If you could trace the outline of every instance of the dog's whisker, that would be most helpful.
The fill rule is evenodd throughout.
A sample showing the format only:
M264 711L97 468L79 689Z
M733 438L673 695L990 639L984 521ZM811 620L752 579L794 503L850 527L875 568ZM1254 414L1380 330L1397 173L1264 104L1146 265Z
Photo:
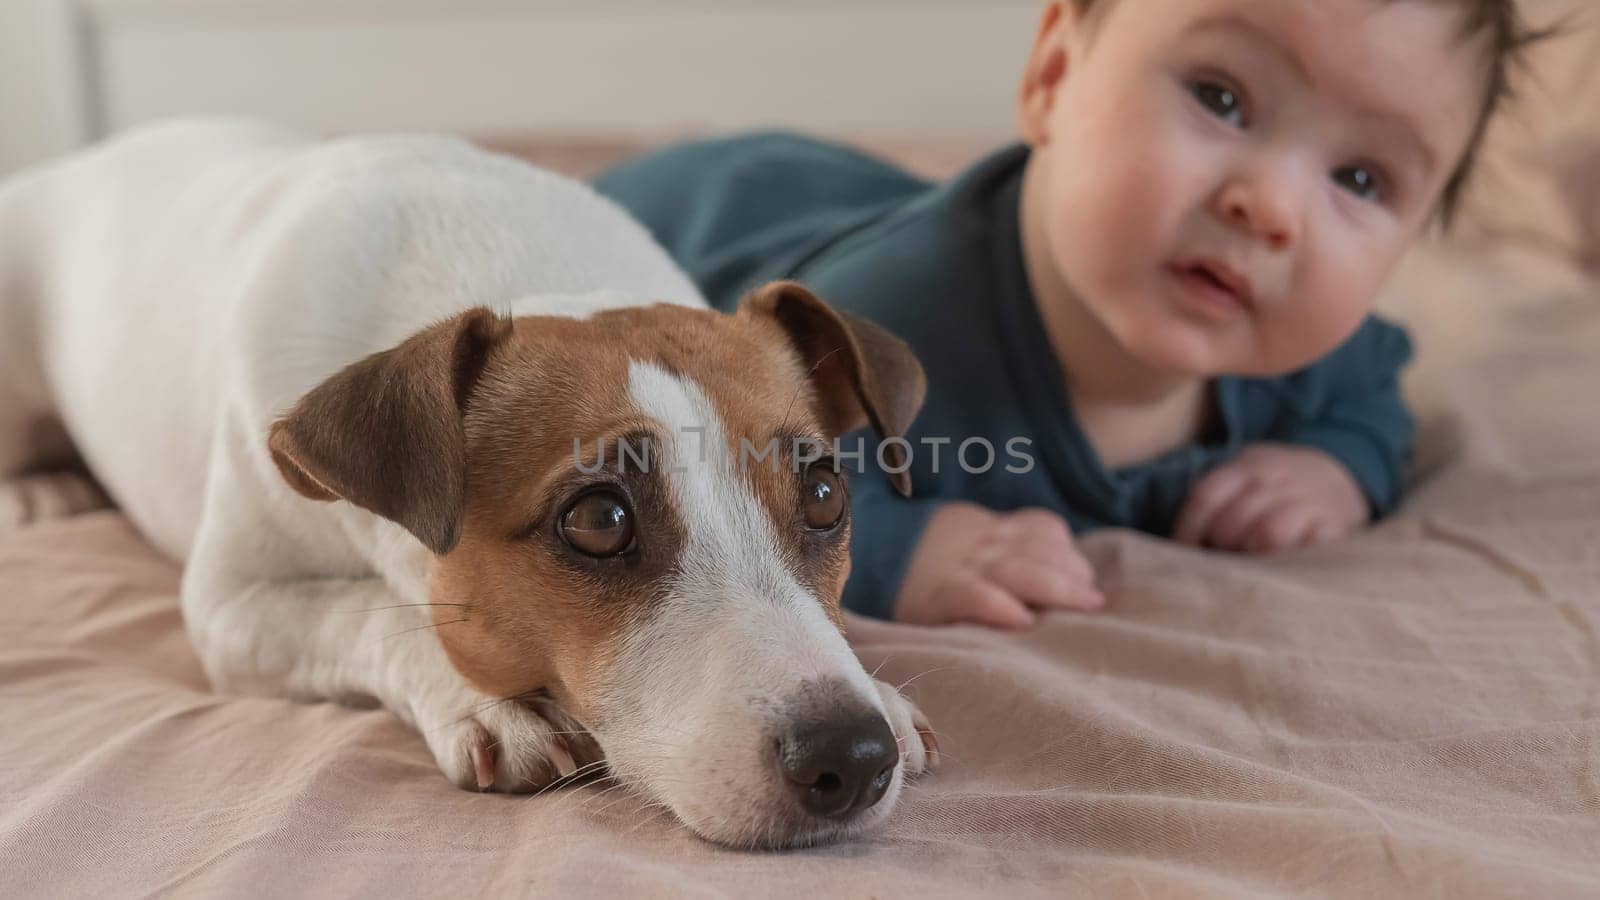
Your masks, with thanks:
M392 638L400 636L417 631L440 628L450 625L463 623L469 621L466 617L439 623L431 623L424 625L406 629L383 636L380 640L386 641Z
M509 701L505 698L491 698L491 699L474 704L461 716L455 719L437 726L431 729L418 729L423 733L431 733L444 730L461 724L483 712L499 704Z
M677 818L669 806L660 801L651 801L643 805L643 811L663 810L668 814L666 818L670 824L678 828L686 828ZM646 815L640 817L628 831L628 835L632 836L645 826L660 822L663 817L659 815Z
M918 680L927 675L949 670L957 668L953 666L942 666L930 669L916 675L897 686L897 690L903 692L906 687Z
M581 777L605 768L608 760L600 759L581 765L566 777L569 779Z
M476 703L469 707L465 714L451 723L453 725L460 724L494 707L507 702L504 698L492 698L490 699Z
M932 735L936 740L946 738L946 734L930 728L917 728L916 730L918 734L925 734ZM897 741L904 739L901 737L897 737Z
M586 800L591 800L595 796L601 796L613 789L615 784L602 789L596 794L589 793L585 788L602 785L609 781L615 783L615 775L608 774L600 777L590 784L582 785L574 785L572 791L565 795L552 797L553 805L549 807L549 814L558 815L567 811L574 806L581 807Z
M426 602L428 603L409 603L388 605L355 609L333 609L329 612L340 613L363 613L408 608L442 607L467 609L467 604Z
M779 431L781 432L787 429L789 417L804 385L812 384L812 377L829 358L845 349L841 347L832 350L824 354L816 361L808 372L806 378L799 382L786 410Z
M599 804L597 808L591 808L590 812L596 815L602 815L612 807L618 801L630 795L629 790L629 784L619 779L593 795L591 799L598 802L603 799L608 801L604 804Z
M595 798L602 798L619 787L615 785L607 785L596 791L586 790L587 785L578 785L567 793L550 799L549 815L564 815L573 814L592 815L591 808Z
M624 802L635 799L637 795L630 791L625 791L612 798L605 804L598 809L592 810L591 814L595 816L603 816L618 805ZM620 784L606 792L609 792L628 787L626 784Z
M532 793L531 796L540 796L558 788L567 786L603 765L605 761L601 760L583 765L568 774L559 776L547 784Z
M589 773L600 769L606 766L607 760L601 758L580 765L563 778L571 779L582 776Z
M595 819L604 819L615 805L633 796L625 784L615 783L591 794L574 794L582 801L572 811L580 812L585 816Z
M624 791L629 787L626 783L613 775L609 784L584 798L591 801L591 807L596 802L609 797L612 801L616 799L615 794L620 791ZM603 813L610 805L595 809L591 808L589 812L596 814Z

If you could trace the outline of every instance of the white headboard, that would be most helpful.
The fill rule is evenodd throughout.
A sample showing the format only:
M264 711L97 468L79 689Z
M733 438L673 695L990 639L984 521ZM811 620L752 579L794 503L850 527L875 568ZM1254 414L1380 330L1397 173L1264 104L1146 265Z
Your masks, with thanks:
M455 131L485 138L529 134L655 134L779 125L819 132L1002 139L1012 133L1012 99L1040 8L1040 0L2 0L0 15L0 169L152 118L191 113L253 113L328 133L400 128Z

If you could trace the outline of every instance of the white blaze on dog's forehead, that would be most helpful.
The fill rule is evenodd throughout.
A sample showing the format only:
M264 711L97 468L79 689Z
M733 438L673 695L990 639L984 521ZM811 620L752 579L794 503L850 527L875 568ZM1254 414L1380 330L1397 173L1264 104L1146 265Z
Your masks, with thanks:
M802 587L785 561L777 531L793 513L763 509L727 445L727 426L695 381L671 375L655 364L630 362L629 392L639 411L655 420L668 444L648 461L661 472L685 535L676 570L649 615L623 633L602 704L605 724L595 732L616 775L668 804L692 828L726 842L759 841L794 819L793 798L772 757L773 738L800 723L787 718L821 680L848 686L861 704L884 714L883 700L818 598ZM887 814L898 792L898 777L888 796L862 823Z
M659 422L669 443L650 464L661 466L685 528L686 540L671 604L682 604L661 618L665 627L747 640L748 646L727 648L732 654L743 655L752 646L761 646L769 674L791 682L779 689L793 688L795 679L839 677L868 686L859 664L816 596L801 586L784 560L770 514L757 499L728 444L726 428L712 403L691 379L674 376L653 363L634 361L630 364L629 394L641 412ZM687 633L676 633L672 639L690 638Z

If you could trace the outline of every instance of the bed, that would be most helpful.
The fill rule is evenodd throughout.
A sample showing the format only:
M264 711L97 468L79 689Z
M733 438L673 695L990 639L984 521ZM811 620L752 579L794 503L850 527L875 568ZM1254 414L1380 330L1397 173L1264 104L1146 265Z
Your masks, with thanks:
M936 725L947 764L911 788L888 827L863 841L774 855L728 851L701 842L640 798L595 784L531 797L466 794L440 777L421 739L383 711L211 694L183 634L176 600L179 570L74 476L34 477L0 486L0 896L752 896L844 897L1091 896L1600 896L1600 39L1583 23L1541 60L1541 84L1496 133L1483 178L1456 231L1413 252L1384 296L1383 309L1410 324L1421 350L1406 387L1423 425L1411 496L1396 516L1343 543L1263 559L1206 553L1125 531L1096 533L1083 542L1112 600L1103 616L1056 615L1018 636L967 627L925 629L850 618L848 635L867 668L907 688ZM634 141L529 141L498 145L581 174L639 147ZM933 175L952 170L978 148L868 143Z

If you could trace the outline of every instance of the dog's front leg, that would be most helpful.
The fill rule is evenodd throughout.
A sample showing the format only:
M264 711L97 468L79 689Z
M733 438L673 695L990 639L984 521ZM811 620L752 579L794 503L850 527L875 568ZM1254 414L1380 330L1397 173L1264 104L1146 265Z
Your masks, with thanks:
M450 663L435 631L436 626L427 606L406 602L378 578L240 582L207 574L202 567L192 567L183 584L184 618L211 680L217 690L349 702L374 699L420 731L444 774L461 788L518 792L539 789L598 759L598 749L587 735L573 734L518 700L489 696L472 688Z

